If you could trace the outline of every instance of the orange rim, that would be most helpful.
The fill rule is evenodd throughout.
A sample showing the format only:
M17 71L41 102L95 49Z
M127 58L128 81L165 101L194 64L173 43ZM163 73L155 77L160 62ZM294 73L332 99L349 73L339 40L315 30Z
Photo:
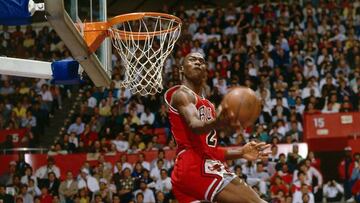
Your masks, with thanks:
M161 30L162 31L142 32L135 32L119 30L115 28L111 28L113 32L117 33L120 37L121 39L125 39L126 40L131 39L144 40L150 37L157 36L161 34L168 33L175 31L182 23L181 19L173 15L163 13L151 12L143 12L139 13L133 13L115 16L108 21L109 28L110 27L117 24L122 23L129 21L139 20L145 17L163 17L169 19L174 19L177 24L177 25L169 29Z
M137 13L132 13L120 15L114 17L110 19L106 22L98 22L84 23L84 38L87 43L89 47L91 52L95 51L101 43L100 41L104 39L104 36L108 36L113 37L114 35L109 32L109 28L113 32L117 34L122 40L129 40L133 39L140 40L144 40L150 37L157 36L165 33L169 33L174 31L180 27L182 23L181 19L173 15L168 14L164 13L152 12L139 12ZM130 21L139 20L146 17L162 17L171 20L172 18L176 22L175 26L171 28L158 31L146 32L135 32L119 30L111 26L115 26L114 25Z

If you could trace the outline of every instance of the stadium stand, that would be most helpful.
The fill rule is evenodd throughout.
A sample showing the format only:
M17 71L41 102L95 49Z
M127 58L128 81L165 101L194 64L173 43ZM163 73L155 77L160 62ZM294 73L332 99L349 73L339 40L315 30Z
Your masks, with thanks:
M360 1L320 1L284 3L256 2L243 7L229 2L226 8L209 8L202 6L187 10L181 6L173 11L167 11L183 19L184 26L179 45L167 60L164 67L165 90L181 81L179 70L184 56L191 52L200 52L206 57L208 65L207 86L202 93L218 106L230 86L242 85L252 88L262 100L263 109L255 127L244 132L219 132L218 143L222 146L240 145L255 139L272 144L270 159L251 162L240 160L228 163L228 167L257 191L263 198L272 203L289 202L331 202L343 200L360 201L360 155L348 153L339 165L340 180L323 180L320 160L311 152L306 152L307 157L300 155L298 143L303 142L303 115L359 111L360 81ZM120 81L123 77L122 64L118 56L113 54L113 81L109 88L97 88L88 80L72 96L77 98L69 112L64 124L47 155L39 155L43 167L37 168L26 163L23 153L9 159L9 167L0 177L0 200L7 202L15 201L34 202L175 202L171 189L170 174L174 163L176 143L172 137L165 104L163 100L163 93L145 97L134 95L128 90L120 87ZM46 81L1 75L0 98L0 135L1 149L9 149L17 147L38 147L39 140L50 120L62 106L62 99L70 94L69 87L53 85ZM49 61L72 57L55 32L46 26L36 31L30 25L24 30L17 26L11 33L5 25L0 32L0 55ZM64 158L77 162L76 169L55 166ZM291 144L291 151L287 153L277 152L283 144ZM345 148L350 153L352 148Z

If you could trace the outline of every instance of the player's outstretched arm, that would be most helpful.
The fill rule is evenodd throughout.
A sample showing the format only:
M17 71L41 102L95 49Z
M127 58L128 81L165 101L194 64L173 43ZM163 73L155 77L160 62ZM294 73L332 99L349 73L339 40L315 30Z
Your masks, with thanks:
M227 149L225 151L225 159L228 160L232 160L242 158L249 160L253 160L266 158L271 152L266 152L264 151L270 147L270 145L263 142L259 143L254 142L250 142L243 146Z
M184 119L188 126L190 130L196 134L200 134L207 133L214 129L217 129L220 124L218 119L214 119L209 121L202 121L198 116L197 110L195 105L196 103L196 97L190 92L189 92L185 89L178 89L173 95L171 100L171 104L178 112Z

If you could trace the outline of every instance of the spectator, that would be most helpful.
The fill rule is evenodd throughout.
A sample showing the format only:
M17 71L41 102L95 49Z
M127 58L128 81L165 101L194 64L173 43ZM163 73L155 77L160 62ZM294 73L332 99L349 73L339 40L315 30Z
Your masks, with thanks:
M134 195L136 198L137 194L142 193L143 195L143 202L154 203L155 203L155 197L153 191L151 189L147 188L147 185L145 181L141 179L140 179L139 183L140 185L140 189L139 189L134 192Z
M303 203L304 201L303 202L303 197L304 195L308 195L309 196L308 201L310 203L315 203L314 196L310 190L309 191L309 186L305 184L302 184L301 186L301 190L297 191L293 193L293 198L292 202L295 203Z
M2 173L0 185L4 185L5 186L14 184L13 183L13 178L16 173L16 163L15 161L11 161L9 164L9 165L8 171L3 174Z
M329 182L325 185L324 186L323 191L325 199L326 197L327 202L340 202L342 198L344 192L344 188L338 183L334 180L330 181L327 181Z
M132 177L137 178L141 178L143 170L143 167L140 162L136 162L134 166L134 169L131 175Z
M53 157L49 156L47 160L47 164L38 168L35 174L35 176L41 180L45 180L48 179L48 175L51 171L52 172L54 173L56 178L60 178L60 169L59 167L55 165L55 161ZM40 181L39 184L41 184Z
M6 193L6 187L4 185L0 185L0 200L4 202L4 203L7 202L14 202L14 199L12 195Z
M21 184L20 191L20 195L16 198L21 198L22 200L22 202L27 203L32 203L33 201L33 197L32 195L28 193L28 186L24 184L22 186Z
M90 196L94 195L95 193L99 191L99 184L98 180L91 176L89 170L85 168L82 168L81 171L80 175L78 179L78 189L82 189L84 188L92 194Z
M117 189L121 199L121 202L128 202L132 199L133 195L132 194L132 190L134 189L135 183L135 178L131 177L131 171L129 168L125 168L123 171L123 175L119 182L119 187ZM141 194L140 192L139 194Z
M200 43L204 45L207 42L208 38L207 34L205 33L203 28L199 28L198 32L194 34L193 39L194 41L199 40Z
M23 175L21 178L21 183L24 184L29 185L29 180L32 179L35 183L36 186L37 184L37 178L33 175L33 171L32 166L31 168L30 166L26 168L25 171L24 177Z
M61 143L61 145L63 149L64 150L68 153L74 153L76 150L76 145L74 143L70 142L70 138L68 134L65 134Z
M65 202L67 203L72 201L77 193L78 187L78 182L73 179L73 175L71 171L68 171L66 174L66 180L62 181L59 187L59 190L60 200Z
M145 154L143 153L139 153L138 158L138 163L140 163L144 169L150 170L150 163L146 161L145 160Z
M149 108L145 108L145 112L142 113L140 117L140 124L143 125L148 125L152 126L155 120L155 118L154 113L151 112Z
M26 112L27 112L25 107L21 105L23 104L20 102L18 102L16 106L16 107L13 108L13 111L18 118L22 119L26 117Z
M343 181L344 185L344 196L346 200L350 199L352 197L351 192L351 177L354 166L354 163L351 155L352 149L351 147L347 147L343 150L345 151L345 156L338 166L338 170L341 181Z
M48 190L46 186L43 186L41 189L40 202L43 203L52 203L53 199L53 196L49 194L48 195Z
M116 138L116 140L113 140L112 143L114 143L116 146L116 150L119 152L126 152L129 148L129 144L127 140L125 140L125 137L123 132L119 132Z
M127 161L127 156L126 154L122 154L120 158L120 160L122 165L122 169L123 171L126 167L127 168L131 171L133 170L133 168L131 164Z
M155 185L155 189L164 193L166 195L164 196L169 196L172 188L171 179L172 178L168 177L168 173L165 169L161 169L160 174L161 174L159 179L156 181Z
M166 201L166 199L164 193L160 191L156 192L156 203L165 203Z
M100 197L101 201L107 202L111 202L112 200L112 191L108 184L108 181L104 178L102 178L99 180L100 186L99 194L98 194ZM95 200L96 202L96 197Z
M49 172L48 175L48 177L44 183L44 185L46 185L48 189L48 193L52 195L53 196L57 196L59 191L60 182L58 178L56 176L54 172Z
M31 196L32 194L32 197L36 197L41 195L41 191L38 186L33 179L29 179L28 184L28 192Z
M257 162L256 167L256 171L254 175L255 178L259 179L259 190L263 195L267 194L267 190L268 191L266 183L269 182L270 178L270 177L267 171L264 170L264 164L261 162Z
M43 84L41 87L41 90L39 94L41 95L41 98L45 105L46 105L45 108L49 113L50 111L50 117L52 117L54 112L53 111L53 97L49 89L49 86L47 84Z
M301 131L298 128L298 123L293 121L293 123L292 121L290 125L290 129L286 134L286 136L290 136L291 137L291 141L294 142L298 142L302 140L302 136L303 136Z
M153 168L157 166L157 161L159 160L163 160L164 162L164 166L166 169L170 169L173 165L173 164L175 164L170 161L166 159L165 155L165 151L163 149L159 149L158 151L157 158L153 159L153 161L151 163L151 168Z
M157 163L156 167L152 168L150 173L150 177L155 181L159 180L160 179L160 175L161 169L165 169L164 166L164 161L162 159L158 159L157 162Z
M77 134L75 135L79 135L84 132L85 126L85 125L82 121L81 117L77 117L75 123L71 124L68 129L67 132L69 134L73 132Z

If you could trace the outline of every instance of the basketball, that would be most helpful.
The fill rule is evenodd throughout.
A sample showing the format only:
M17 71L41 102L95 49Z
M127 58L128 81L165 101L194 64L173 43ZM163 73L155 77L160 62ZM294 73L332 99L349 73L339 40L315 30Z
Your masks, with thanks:
M243 127L249 127L255 122L259 115L261 111L261 100L257 97L255 93L252 89L245 87L235 87L230 90L224 97L222 101L221 105L223 108L227 108L229 113L231 112L235 114L235 119L241 123Z

